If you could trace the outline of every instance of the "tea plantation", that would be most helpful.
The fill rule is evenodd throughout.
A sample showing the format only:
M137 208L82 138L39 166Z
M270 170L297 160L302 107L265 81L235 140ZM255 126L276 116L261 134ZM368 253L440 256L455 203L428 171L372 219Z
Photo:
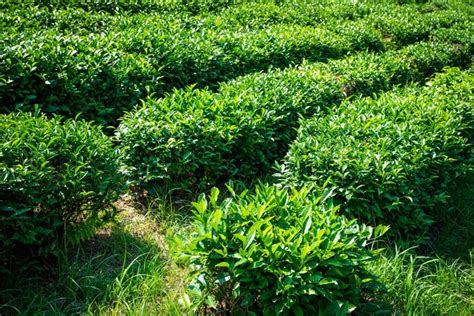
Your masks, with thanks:
M259 0L202 0L94 1L8 0L0 3L0 315L474 315L474 5L467 0L357 0Z

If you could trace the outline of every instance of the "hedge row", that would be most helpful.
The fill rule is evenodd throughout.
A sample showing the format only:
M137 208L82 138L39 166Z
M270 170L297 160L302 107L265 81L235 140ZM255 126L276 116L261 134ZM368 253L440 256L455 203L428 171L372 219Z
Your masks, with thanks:
M100 128L83 121L66 120L62 122L60 118L49 119L32 114L16 113L7 115L0 115L0 188L0 258L0 262L9 257L5 253L23 250L27 244L40 253L55 251L59 245L58 240L66 234L68 242L74 242L94 234L94 229L111 215L111 203L117 199L124 186L124 182L119 173L118 152L108 137L104 135Z
M239 2L232 0L144 0L140 1L108 0L84 1L86 2L70 1L42 0L26 0L28 1L6 3L1 5L0 8L7 9L31 7L51 9L55 9L59 8L63 9L74 8L81 9L88 12L101 12L109 14L138 13L167 12L181 11L183 10L191 13L195 13L213 11L225 8Z
M441 11L436 11L424 14L421 19L414 12L386 13L381 13L370 15L371 25L382 32L386 40L392 42L396 45L405 45L419 41L427 40L433 31L440 28L448 28L457 23L464 22L470 22L472 26L472 20L469 16L457 10L445 10Z
M457 23L449 28L443 28L435 30L431 33L430 38L433 41L447 41L470 48L470 55L472 56L474 53L474 23L468 22Z
M357 23L347 22L339 27L345 30L345 34L336 34L325 28L315 28L299 26L276 25L266 30L243 32L228 32L216 33L210 30L200 33L195 29L183 29L180 21L150 21L141 27L118 33L62 36L53 31L44 31L35 35L27 33L12 35L2 40L0 72L2 83L0 87L1 112L6 113L16 109L30 110L36 103L41 104L43 112L72 116L80 112L84 113L84 117L102 123L114 123L123 112L131 109L141 98L153 93L160 95L173 87L181 87L194 83L203 86L230 79L242 74L266 69L271 66L284 67L299 62L304 58L311 60L324 60L328 58L338 58L354 50L369 49L382 50L380 35L373 30Z
M248 179L270 168L275 161L286 153L287 146L295 136L295 130L300 116L308 116L328 109L350 95L370 95L375 92L390 89L393 85L422 80L427 76L447 65L461 65L470 62L469 48L445 43L423 43L380 55L364 53L345 59L326 63L307 64L301 67L246 76L221 86L216 94L206 90L187 89L174 92L159 100L149 98L142 107L125 115L117 132L124 154L124 171L134 184L148 189L168 190L172 189L189 190L193 188L203 189L230 178Z
M333 1L329 3L320 2L294 1L289 1L285 3L274 3L270 2L262 3L255 2L233 6L221 11L217 14L198 16L199 22L208 25L245 27L253 29L260 28L265 28L271 25L280 24L296 24L308 26L316 26L323 23L330 23L336 20L356 20L364 18L369 15L381 12L387 13L395 11L412 12L416 11L421 6L415 5L407 5L401 6L394 3L381 3L365 2L361 1L356 4L349 1Z
M7 113L16 109L31 110L35 104L41 104L43 112L55 113L71 117L80 112L84 113L84 117L105 124L116 124L116 119L141 99L153 93L159 96L174 87L182 87L194 83L201 87L234 78L239 75L267 69L272 66L281 68L300 62L304 59L321 60L328 58L337 58L354 50L382 50L381 35L371 27L369 19L341 22L334 21L315 28L309 26L277 24L262 30L225 30L226 24L218 26L194 24L185 19L174 17L159 19L149 16L138 15L126 19L110 32L100 33L91 33L87 35L59 34L55 30L14 32L1 39L0 57L3 61L0 65L0 112ZM399 23L409 23L400 18ZM460 22L465 19L459 15ZM420 19L426 16L418 14Z
M233 28L248 27L253 29L258 28L264 28L274 24L297 24L311 26L334 19L348 19L355 20L376 12L386 13L392 11L414 12L422 7L418 5L408 5L400 6L394 3L380 3L376 4L358 2L357 5L349 1L324 3L320 2L314 3L292 1L288 3L275 3L271 1L250 2L231 6L219 12L202 12L198 15L192 15L186 10L164 10L144 11L123 10L116 2L114 7L115 11L101 10L90 10L95 5L100 8L100 3L87 3L77 6L60 4L50 5L15 3L3 4L0 11L0 19L4 21L6 27L21 28L33 28L37 29L46 27L50 29L65 30L79 32L83 29L93 32L110 30L116 27L120 21L126 20L132 17L142 19L151 17L155 19L167 19L171 16L183 18L194 25L198 24L223 28ZM144 9L147 5L141 5L140 8Z
M291 146L281 170L282 182L293 185L307 184L334 187L338 203L342 203L345 213L373 224L389 224L402 234L420 235L432 221L432 210L447 198L447 185L463 167L462 162L468 158L469 139L465 138L474 126L473 96L474 82L474 72L472 67L470 71L463 72L458 69L451 69L430 81L428 87L412 87L384 94L378 98L365 98L346 102L335 108L323 117L318 116L302 122L296 140Z
M202 12L198 15L192 15L186 10L170 10L170 5L160 10L144 10L140 11L128 10L114 1L113 11L103 10L90 10L94 5L100 8L100 2L88 3L78 6L64 5L64 3L54 5L12 4L4 4L0 13L0 19L4 21L6 27L21 28L54 28L60 31L66 30L77 33L84 29L90 32L99 32L113 29L122 21L134 17L141 19L152 17L156 19L167 19L171 16L187 19L189 23L220 28L263 28L276 24L295 24L313 26L329 21L345 19L356 20L371 15L382 15L389 18L392 14L416 17L417 13L424 13L442 10L456 10L463 13L467 16L473 11L473 7L465 3L456 4L452 3L434 4L410 4L400 5L395 1L387 1L375 3L371 1L359 1L355 3L351 1L333 1L325 2L290 1L285 3L270 1L255 2L232 5L225 9L218 12ZM147 9L147 4L138 5L142 9ZM128 3L132 6L138 6L136 4Z

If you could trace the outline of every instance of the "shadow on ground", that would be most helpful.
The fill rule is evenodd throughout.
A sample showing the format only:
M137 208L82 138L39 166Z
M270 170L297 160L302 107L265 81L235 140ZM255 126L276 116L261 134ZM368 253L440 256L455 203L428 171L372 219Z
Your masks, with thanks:
M86 312L93 313L96 306L113 306L117 298L124 300L143 294L140 283L145 279L153 278L155 289L163 289L161 273L164 265L160 255L162 250L155 244L138 237L127 231L118 224L101 231L92 239L85 242L81 246L71 247L61 254L58 259L46 264L34 265L27 270L19 268L3 278L4 283L0 291L0 315L59 314L81 314Z

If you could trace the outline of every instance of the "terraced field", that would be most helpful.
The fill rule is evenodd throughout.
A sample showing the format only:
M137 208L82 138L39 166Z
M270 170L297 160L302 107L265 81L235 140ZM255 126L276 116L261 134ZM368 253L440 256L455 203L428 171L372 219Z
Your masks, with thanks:
M152 0L139 3L100 1L79 3L34 0L25 2L7 1L0 4L0 300L0 315L32 314L181 315L342 315L347 314L470 315L474 312L473 155L474 99L473 94L474 8L469 1L330 1L262 1Z

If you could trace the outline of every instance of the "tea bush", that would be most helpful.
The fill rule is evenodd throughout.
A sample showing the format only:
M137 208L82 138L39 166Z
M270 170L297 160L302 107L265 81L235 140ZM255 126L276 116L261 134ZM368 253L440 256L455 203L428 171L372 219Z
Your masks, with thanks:
M444 28L438 29L432 32L430 36L431 40L436 41L448 41L462 46L469 47L471 57L474 53L474 36L471 35L474 34L474 23L459 23L449 28Z
M399 51L378 55L367 53L328 63L307 64L301 67L242 77L235 81L221 85L216 94L206 90L185 90L177 91L159 100L147 99L143 106L125 115L117 131L124 155L124 171L132 183L150 190L158 189L168 191L172 189L189 190L193 188L204 189L231 178L244 180L253 178L258 174L269 170L275 160L284 156L288 145L295 136L299 117L312 115L328 109L350 95L370 95L375 92L390 89L393 85L422 80L442 65L458 65L466 62L468 55L465 48L443 43L424 43L414 45Z
M473 126L473 73L450 69L444 74L437 76L426 88L412 87L385 94L376 99L366 98L346 102L330 111L325 117L316 117L302 122L296 139L285 159L280 175L286 184L308 184L334 187L337 199L346 213L373 225L382 223L392 225L393 231L403 235L422 235L431 222L437 206L447 198L447 184L464 169L469 143L467 137Z
M376 287L375 278L366 272L366 264L375 258L377 251L367 250L367 242L385 232L386 227L371 228L339 215L338 210L327 193L312 196L307 189L289 191L266 185L258 186L254 195L245 192L239 195L232 192L232 197L218 203L219 190L213 188L208 199L201 197L194 205L194 223L191 234L185 241L185 255L193 268L193 279L189 287L201 297L203 306L208 311L214 309L224 313L257 315L262 313L266 315L340 315L353 310L362 303L362 292L369 293Z
M18 113L7 115L0 115L0 195L0 249L6 252L30 246L41 253L54 252L58 246L58 240L65 236L68 242L76 242L83 238L92 236L95 228L112 215L111 203L115 201L123 188L123 181L119 173L118 154L112 143L103 133L100 128L81 120L69 120L63 121L57 117L49 119L31 114Z

